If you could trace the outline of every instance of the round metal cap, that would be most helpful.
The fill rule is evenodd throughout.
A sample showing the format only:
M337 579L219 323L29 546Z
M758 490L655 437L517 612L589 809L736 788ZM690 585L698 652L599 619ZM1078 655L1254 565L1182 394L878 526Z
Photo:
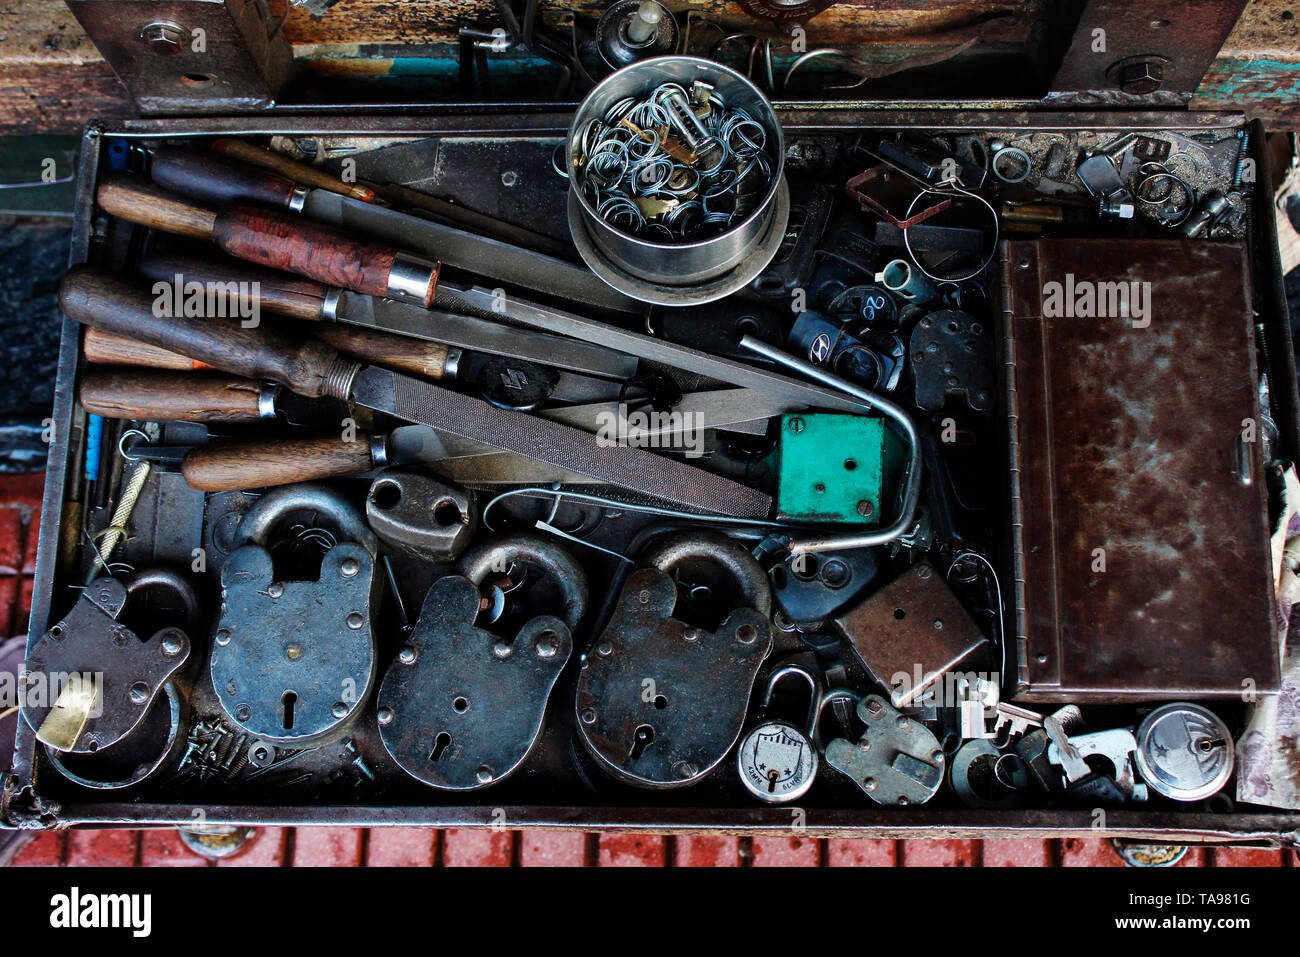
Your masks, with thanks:
M784 721L768 721L755 727L743 740L738 752L739 773L742 783L757 798L768 803L784 803L796 800L806 793L814 781L818 767L818 758L816 750L804 732Z
M1138 728L1135 762L1141 777L1156 792L1174 800L1190 802L1203 799L1219 791L1231 776L1234 765L1234 745L1228 728L1218 716L1199 705L1188 703L1173 703L1158 708L1150 713Z

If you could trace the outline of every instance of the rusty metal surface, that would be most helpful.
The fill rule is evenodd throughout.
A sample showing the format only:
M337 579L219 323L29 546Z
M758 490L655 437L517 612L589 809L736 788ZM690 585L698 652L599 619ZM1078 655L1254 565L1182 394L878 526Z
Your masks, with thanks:
M932 685L938 675L971 665L987 647L987 640L932 565L922 561L834 621L835 630L849 641L854 652L874 678L885 687L892 687L898 674L907 675L905 693L895 704L907 704Z
M1159 91L1190 94L1197 87L1241 13L1246 0L1154 0L1137 4L1124 0L1090 0L1085 5L1070 45L1051 83L1052 92L1122 90L1141 97ZM1135 73L1145 73L1144 80L1126 78L1125 66L1132 66Z
M1012 513L1017 627L1026 692L1016 700L1153 700L1196 695L1239 696L1244 688L1277 689L1278 672L1262 458L1258 440L1247 445L1254 478L1248 485L1237 474L1237 440L1247 422L1259 423L1248 264L1242 244L1152 240L1048 240L1006 243L1003 264L1006 360L1012 466ZM1046 283L1068 284L1067 273L1078 283L1149 282L1148 317L1045 317Z
M68 6L126 88L141 113L228 113L269 107L288 78L293 53L282 32L270 33L257 4L240 0L69 0Z

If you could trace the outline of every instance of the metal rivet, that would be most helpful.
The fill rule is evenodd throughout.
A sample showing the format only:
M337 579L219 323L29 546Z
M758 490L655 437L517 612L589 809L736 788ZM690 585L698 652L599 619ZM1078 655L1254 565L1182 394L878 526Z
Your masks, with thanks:
M183 646L182 642L178 636L170 634L162 641L162 650L165 656L173 657L181 652Z
M286 647L286 655L291 660L296 660L301 656L302 650L300 645L293 644Z
M737 629L736 636L738 641L744 644L750 644L756 639L758 634L757 629L752 625L746 624L741 626Z
M691 642L698 641L701 636L701 632L698 628L684 628L683 635L684 640Z
M227 630L223 629L216 632L215 639L216 644L223 646L228 645L231 640L231 633Z
M148 700L149 694L149 685L141 681L133 684L130 688L129 695L131 701L136 704L141 704Z
M481 783L490 783L493 779L493 772L491 768L485 765L477 769L476 776L476 780Z
M608 656L612 654L613 650L612 644L608 642L601 642L597 647L597 653L602 656Z
M595 709L587 708L582 711L580 716L583 723L590 724L595 722L597 715Z
M518 181L518 176L516 172L508 170L502 173L501 180L502 184L507 187L513 187Z
M869 792L874 791L877 786L877 781L871 777L863 778L862 785L863 789Z
M343 718L348 714L349 708L347 704L342 701L337 701L333 706L330 713L336 718Z
M273 583L267 588L267 593L270 598L277 599L283 596L284 592L284 586L280 583Z
M380 725L387 725L391 723L394 717L394 713L392 709L388 707L380 707L377 712L378 721Z
M908 724L908 719L903 716L899 716L896 720L896 724L898 728L906 728Z
M930 756L932 760L937 763L942 761L944 757L943 751L937 749L932 751Z
M417 660L418 654L415 648L410 645L406 645L399 651L399 660L404 664L411 665Z
M241 722L246 721L251 717L251 708L246 705L241 705L236 708L235 715L236 719Z
M933 623L933 627L937 630L941 630L944 626L943 619L935 619Z
M558 646L553 633L548 631L540 635L536 643L536 648L538 656L542 658L547 659L554 657L558 651Z
M345 578L351 578L356 576L360 569L360 563L354 558L345 558L340 565L340 573Z
M360 612L353 612L347 616L346 621L347 626L353 630L359 630L365 624L365 618Z

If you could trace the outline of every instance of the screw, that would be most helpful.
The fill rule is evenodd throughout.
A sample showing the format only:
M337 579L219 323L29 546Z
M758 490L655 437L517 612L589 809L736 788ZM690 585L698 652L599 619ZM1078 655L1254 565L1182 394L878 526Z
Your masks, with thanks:
M168 22L157 22L147 25L140 33L140 39L144 41L152 52L161 55L173 55L181 52L188 31L184 28L177 24Z
M917 566L917 577L923 580L930 578L933 570L928 565L922 564Z
M1125 67L1120 74L1120 89L1127 94L1144 95L1157 91L1163 83L1163 65L1153 60L1142 60Z
M235 715L236 719L242 722L247 721L251 716L251 708L246 705L241 705L236 710Z
M794 433L801 433L806 428L806 423L804 419L800 417L790 419L789 426Z
M874 511L874 507L870 501L862 500L858 502L856 507L859 514L864 517L870 517Z
M583 710L580 717L583 723L590 724L595 722L597 716L595 711L596 710L589 708Z
M148 700L149 694L149 687L147 683L141 681L136 683L131 686L129 693L130 700L136 704L141 704Z

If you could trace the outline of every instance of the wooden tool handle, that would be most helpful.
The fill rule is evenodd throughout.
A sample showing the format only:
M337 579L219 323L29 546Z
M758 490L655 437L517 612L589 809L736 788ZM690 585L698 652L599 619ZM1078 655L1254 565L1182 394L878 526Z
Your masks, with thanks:
M279 153L236 139L222 137L214 141L210 149L215 153L277 173L298 183L368 202L373 202L375 195L373 189L354 183L348 183L330 174L307 164L293 160Z
M252 295L252 284L256 284L256 295L260 308L277 314L310 321L321 319L329 288L323 284L287 273L259 268L243 262L224 257L202 258L192 256L151 253L143 257L140 264L141 274L154 281L185 284L195 282L202 284L206 294L234 296ZM232 316L240 314L235 310L227 309L226 314Z
M262 387L258 381L222 374L199 374L165 371L113 368L90 372L85 378L80 388L80 402L87 412L111 418L157 421L241 422L257 421L261 416L259 403Z
M211 240L216 216L215 212L202 206L185 201L152 184L130 176L111 174L103 178L97 192L97 200L100 207L109 214L131 222L183 236L207 240Z
M400 250L390 246L359 241L344 231L279 212L237 203L218 213L212 235L218 246L231 255L275 269L284 269L331 285L374 296L389 296L390 277ZM425 305L431 305L436 288L437 268L431 264L419 294Z
M313 397L328 395L344 397L349 375L356 368L326 344L313 340L296 341L263 325L248 329L238 322L160 315L154 311L154 297L102 271L82 266L74 268L61 283L60 296L63 311L73 320L92 327L140 339L145 342L199 360L221 370L249 378L273 380L302 395Z
M241 490L361 474L373 468L370 437L367 433L358 433L351 442L338 437L303 439L260 439L225 442L195 449L186 454L181 467L184 478L191 487L207 492Z
M441 379L445 374L449 350L444 344L342 324L324 323L310 328L310 333L340 352L382 367L435 381Z
M286 209L299 186L291 180L277 174L228 159L219 155L161 146L155 151L150 166L150 174L155 183L175 193L219 206L240 200Z
M88 362L114 366L143 367L160 370L191 370L212 369L209 365L179 354L124 335L87 326L83 339L83 355Z

